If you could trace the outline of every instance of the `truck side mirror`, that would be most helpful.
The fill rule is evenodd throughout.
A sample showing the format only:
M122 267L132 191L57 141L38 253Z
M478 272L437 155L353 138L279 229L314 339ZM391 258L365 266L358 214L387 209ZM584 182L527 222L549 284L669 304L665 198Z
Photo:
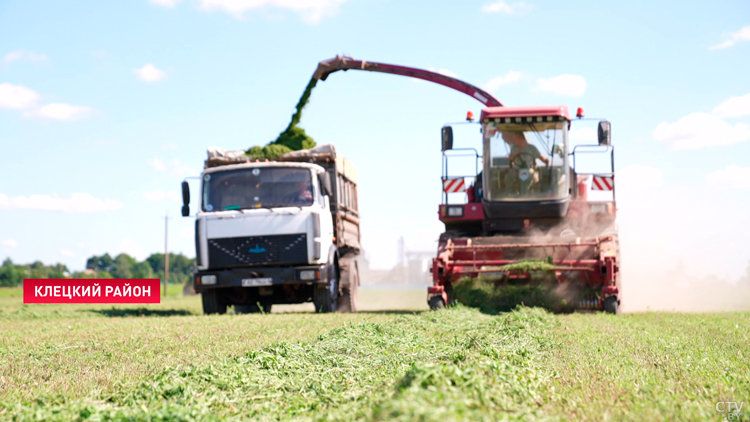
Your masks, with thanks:
M611 123L605 120L599 122L598 129L598 142L600 146L607 146L611 145Z
M189 186L187 181L183 181L181 186L182 188L182 197L183 201L182 212L182 217L189 216L190 212L189 205L190 199L190 195Z
M452 127L448 126L444 126L441 130L441 139L442 137L441 151L451 150L453 146L453 134Z
M332 191L331 184L330 176L327 172L318 174L318 179L321 190L321 193L325 196L331 196Z

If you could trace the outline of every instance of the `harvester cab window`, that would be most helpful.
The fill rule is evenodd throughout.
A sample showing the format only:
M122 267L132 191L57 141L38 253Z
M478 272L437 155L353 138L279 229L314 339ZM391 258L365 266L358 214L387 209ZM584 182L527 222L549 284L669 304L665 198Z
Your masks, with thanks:
M212 172L203 176L203 211L219 211L262 208L309 206L313 204L314 197L311 173L307 168L283 168L264 167L257 168Z
M568 195L567 127L565 122L508 123L504 124L488 122L483 125L485 149L485 172L487 176L484 185L484 193L486 198L491 201L559 199Z

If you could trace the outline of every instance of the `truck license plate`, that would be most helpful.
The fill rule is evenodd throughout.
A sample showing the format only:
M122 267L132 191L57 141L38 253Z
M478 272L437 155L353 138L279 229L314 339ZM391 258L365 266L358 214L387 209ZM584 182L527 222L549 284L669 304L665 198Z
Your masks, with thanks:
M272 278L252 278L248 279L242 279L242 286L244 287L261 286L267 286L272 285Z

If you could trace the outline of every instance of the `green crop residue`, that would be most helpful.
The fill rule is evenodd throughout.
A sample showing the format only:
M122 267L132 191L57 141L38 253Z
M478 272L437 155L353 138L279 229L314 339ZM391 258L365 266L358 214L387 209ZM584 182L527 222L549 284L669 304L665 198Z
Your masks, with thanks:
M296 110L288 126L276 139L264 147L256 146L250 148L245 152L248 156L258 159L274 159L288 152L311 148L316 145L315 141L307 135L304 129L298 126L302 117L302 111L309 102L312 91L317 83L317 79L312 77L296 106Z
M537 306L556 311L563 311L567 303L555 294L555 284L548 281L532 281L522 284L496 284L493 280L482 277L475 279L466 277L453 284L453 296L457 302L470 307L476 308L485 313L493 314L510 311L520 304L527 306Z
M553 264L552 257L549 257L545 260L540 260L536 259L532 260L523 260L513 263L498 267L497 270L502 271L516 271L520 272L541 271L554 271L557 267Z

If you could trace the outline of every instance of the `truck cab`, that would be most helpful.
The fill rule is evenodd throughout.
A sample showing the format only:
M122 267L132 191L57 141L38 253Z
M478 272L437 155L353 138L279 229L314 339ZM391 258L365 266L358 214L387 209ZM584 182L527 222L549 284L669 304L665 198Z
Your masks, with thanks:
M359 234L357 229L356 242L338 243L335 213L341 195L335 195L343 183L352 181L336 172L336 151L331 147L327 149L330 160L322 165L313 162L320 157L294 155L273 161L252 160L238 152L228 152L212 149L200 178L200 191L195 218L196 272L194 282L195 291L201 294L205 313L225 313L228 306L234 306L237 313L270 311L273 304L289 304L313 301L317 312L356 310L356 291L358 275L354 258L359 252ZM183 215L189 214L190 195L187 183L183 182Z

